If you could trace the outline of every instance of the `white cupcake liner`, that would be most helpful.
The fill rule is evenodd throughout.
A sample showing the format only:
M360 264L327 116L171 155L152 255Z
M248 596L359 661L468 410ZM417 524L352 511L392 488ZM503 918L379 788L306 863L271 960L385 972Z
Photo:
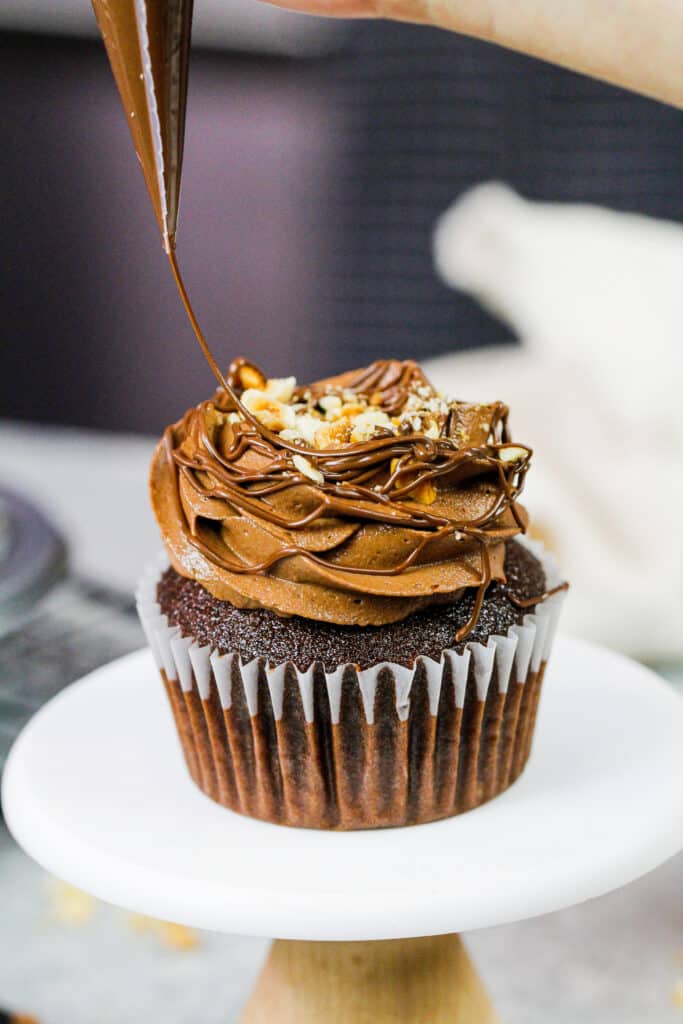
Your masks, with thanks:
M485 701L492 683L504 695L512 682L524 683L530 671L535 674L548 659L557 627L565 593L558 592L524 616L522 624L510 627L505 635L491 635L486 643L466 642L462 651L445 650L439 661L422 655L412 668L388 661L362 671L347 663L325 673L332 724L339 724L342 682L349 671L356 675L367 723L373 725L377 682L381 672L389 670L395 681L396 712L400 720L407 721L410 711L410 695L417 664L422 665L426 673L431 714L437 716L445 664L449 663L454 683L456 707L463 708L467 683L472 668L479 701ZM235 664L239 669L250 715L257 715L259 708L259 684L264 672L275 720L282 718L285 674L288 668L296 674L305 718L309 724L314 720L313 687L314 665L303 671L289 662L272 665L266 655L245 662L237 653L221 653L181 635L179 627L170 625L157 600L157 587L161 576L170 564L164 553L143 574L136 595L138 613L157 665L169 681L178 681L183 691L189 693L195 686L201 700L208 700L212 685L217 690L221 706L225 711L231 707ZM546 577L546 586L549 590L563 582L557 564L539 542L522 537L522 542L542 563Z
M302 672L290 662L270 664L266 655L245 662L237 653L221 654L182 635L161 612L156 596L159 579L169 562L164 557L146 571L138 591L138 611L167 691L189 772L202 791L221 804L251 816L288 825L345 829L406 825L446 817L477 806L501 792L520 775L529 754L544 672L565 594L554 595L502 635L491 636L485 644L470 641L457 650L445 650L439 660L419 656L411 668L387 661L362 671L347 663L327 672L318 661ZM543 563L549 590L561 581L557 566L539 544L524 541Z

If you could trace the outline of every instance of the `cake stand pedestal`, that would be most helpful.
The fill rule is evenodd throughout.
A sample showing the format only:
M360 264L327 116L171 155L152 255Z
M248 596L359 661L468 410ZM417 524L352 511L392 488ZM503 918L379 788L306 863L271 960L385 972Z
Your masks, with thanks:
M366 942L275 941L257 984L241 1019L241 1024L316 1024L333 1021L343 1024L396 1024L400 1022L441 1024L499 1024L499 1019L459 936L458 935Z
M492 1024L497 1018L456 932L508 922L556 910L615 889L649 871L683 848L683 701L652 673L620 656L568 638L558 639L546 680L532 759L520 780L493 802L454 819L405 829L346 833L286 829L240 817L210 802L189 780L151 655L143 650L109 665L63 691L34 717L14 745L3 779L3 806L9 828L27 852L52 873L104 900L138 912L200 928L278 938L243 1016L243 1024L408 1024Z

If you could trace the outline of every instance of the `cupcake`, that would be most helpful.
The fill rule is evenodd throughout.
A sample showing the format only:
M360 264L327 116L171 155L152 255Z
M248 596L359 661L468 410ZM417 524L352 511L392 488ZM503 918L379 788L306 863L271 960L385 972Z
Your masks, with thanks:
M139 612L164 683L190 776L205 794L225 807L259 819L298 827L349 829L401 826L441 819L475 807L503 792L520 775L529 756L542 682L566 585L544 550L526 539L527 515L519 500L532 450L509 439L507 406L450 400L433 387L415 363L390 360L301 387L293 378L271 379L245 360L237 360L221 390L166 431L154 454L150 494L167 553L145 574L138 593Z

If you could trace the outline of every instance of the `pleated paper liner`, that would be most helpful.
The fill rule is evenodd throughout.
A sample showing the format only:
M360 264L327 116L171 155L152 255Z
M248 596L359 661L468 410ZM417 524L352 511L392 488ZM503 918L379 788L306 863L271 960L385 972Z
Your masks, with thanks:
M185 637L162 614L156 598L158 580L169 563L164 559L145 573L138 590L138 610L169 698L188 769L197 786L215 801L235 811L264 820L292 826L343 830L410 825L451 816L478 806L502 792L519 777L529 757L542 684L564 594L554 595L503 636L490 636L486 644L471 642L460 652L445 650L439 662L421 656L412 668L386 662L360 672L351 664L327 673L319 662L303 673L290 662L271 666L265 657L244 663L237 654L220 654ZM549 589L561 580L556 565L539 544L524 540L543 564Z

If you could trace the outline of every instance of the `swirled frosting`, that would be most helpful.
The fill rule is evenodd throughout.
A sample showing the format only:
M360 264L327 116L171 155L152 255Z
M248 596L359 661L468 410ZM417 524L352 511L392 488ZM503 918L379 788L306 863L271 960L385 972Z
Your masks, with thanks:
M509 442L506 407L501 403L482 405L448 400L432 387L415 363L390 360L299 388L292 379L268 381L255 366L240 359L230 367L226 386L167 429L155 452L151 474L151 499L168 554L176 571L199 582L218 598L244 608L264 607L284 616L294 615L345 625L376 625L396 621L432 603L456 601L466 587L479 590L474 613L458 640L474 626L489 581L504 580L505 541L526 528L526 514L517 501L531 457L531 449Z

